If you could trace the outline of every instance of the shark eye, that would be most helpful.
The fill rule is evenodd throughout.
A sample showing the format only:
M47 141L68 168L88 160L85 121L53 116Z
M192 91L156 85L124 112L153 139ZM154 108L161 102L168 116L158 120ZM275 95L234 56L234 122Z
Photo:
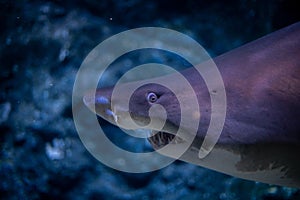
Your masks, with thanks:
M152 92L150 92L147 96L147 101L151 103L152 103L156 102L158 98L156 94Z

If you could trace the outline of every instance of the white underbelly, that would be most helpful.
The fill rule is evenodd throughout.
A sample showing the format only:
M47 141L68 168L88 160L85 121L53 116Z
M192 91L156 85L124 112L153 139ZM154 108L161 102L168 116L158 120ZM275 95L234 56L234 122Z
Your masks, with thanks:
M241 161L241 155L222 149L215 147L205 158L201 159L198 156L199 150L191 148L182 156L179 159L183 161L204 167L220 172L237 177L249 180L278 185L295 187L295 184L292 179L288 178L285 174L287 173L283 169L283 167L274 169L271 165L267 170L241 170L237 168L237 164ZM158 152L164 155L174 158L178 158L178 153L183 152L184 144L168 144L168 148L164 148L163 150L158 150Z

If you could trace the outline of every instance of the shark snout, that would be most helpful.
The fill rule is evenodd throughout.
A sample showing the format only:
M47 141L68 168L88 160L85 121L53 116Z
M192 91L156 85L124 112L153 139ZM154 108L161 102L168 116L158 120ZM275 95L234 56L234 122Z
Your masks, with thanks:
M116 116L112 110L111 105L111 91L108 89L98 89L96 92L92 91L85 94L83 98L83 101L84 103L91 111L114 124L115 120L116 122Z
M95 94L93 93L88 93L84 95L83 100L83 101L86 106L90 108L91 105L95 105Z
M90 92L92 93L88 93L84 95L83 100L84 104L89 107L89 106L94 105L96 105L109 106L111 102L110 103L110 98L106 96L100 94L94 93Z

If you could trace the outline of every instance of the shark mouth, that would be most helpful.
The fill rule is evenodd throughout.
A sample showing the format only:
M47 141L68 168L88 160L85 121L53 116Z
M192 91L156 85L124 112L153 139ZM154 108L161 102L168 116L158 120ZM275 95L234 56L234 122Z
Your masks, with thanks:
M183 140L183 139L173 134L167 133L168 132L156 131L152 131L152 133L150 137L148 137L148 140L153 147L155 149L159 149L169 144L176 144L184 141Z

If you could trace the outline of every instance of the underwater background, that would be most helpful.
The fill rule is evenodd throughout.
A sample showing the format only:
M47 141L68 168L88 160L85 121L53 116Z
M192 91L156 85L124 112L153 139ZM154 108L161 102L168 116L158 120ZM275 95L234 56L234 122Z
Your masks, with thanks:
M271 185L239 179L197 166L178 161L158 171L141 174L124 173L107 167L94 158L85 148L78 135L72 119L72 90L77 71L84 59L92 49L102 41L119 32L133 28L149 26L170 28L187 34L200 43L213 57L298 21L300 17L297 1L271 0L260 1L250 0L207 1L179 0L168 1L116 0L60 0L48 1L26 0L8 1L0 0L0 147L0 199L115 199L119 200L142 199L185 199L256 200L287 199L300 200L300 189ZM125 71L141 63L154 62L176 65L176 58L166 54L153 51L145 54L134 53L118 60L112 64L103 81L108 85L115 83ZM134 138L121 133L119 129L100 119L99 121L108 133L111 140L123 148L132 151L140 151L151 148L147 142L137 142ZM184 64L177 68L185 68Z

